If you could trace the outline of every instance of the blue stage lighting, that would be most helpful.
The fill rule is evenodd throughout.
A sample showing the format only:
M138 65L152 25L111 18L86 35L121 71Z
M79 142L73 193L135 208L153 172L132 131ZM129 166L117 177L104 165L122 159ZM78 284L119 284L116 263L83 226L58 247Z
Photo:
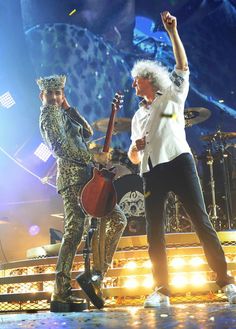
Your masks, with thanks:
M34 154L40 159L45 162L48 160L52 153L51 152L47 146L43 143L41 143L35 151Z
M15 102L9 91L0 96L0 107L7 108L8 108L12 107L15 103Z

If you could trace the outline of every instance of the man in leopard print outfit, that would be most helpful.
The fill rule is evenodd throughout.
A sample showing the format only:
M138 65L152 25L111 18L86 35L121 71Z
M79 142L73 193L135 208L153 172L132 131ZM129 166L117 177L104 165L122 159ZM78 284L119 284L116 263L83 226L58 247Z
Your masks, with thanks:
M79 300L72 294L70 281L71 281L70 273L77 248L81 241L84 229L85 215L78 201L78 196L85 183L91 178L94 165L94 157L89 150L85 140L92 136L93 132L91 127L88 123L75 108L70 107L64 93L64 89L66 80L66 76L60 75L47 76L36 80L40 90L40 98L42 102L40 118L40 132L45 142L52 152L57 161L57 188L63 200L65 217L64 224L64 233L57 263L54 291L50 300L62 303L72 303ZM101 259L94 249L93 251L93 270L101 281L110 264L120 238L127 223L126 218L117 204L112 213L101 220L106 222L105 237L99 237L105 239L105 250L102 264L97 260Z

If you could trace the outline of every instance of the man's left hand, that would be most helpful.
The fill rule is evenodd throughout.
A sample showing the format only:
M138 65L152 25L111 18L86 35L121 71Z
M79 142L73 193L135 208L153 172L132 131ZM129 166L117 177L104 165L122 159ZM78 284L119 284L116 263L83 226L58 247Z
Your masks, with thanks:
M174 31L177 27L177 21L176 17L171 15L168 11L165 11L161 13L161 16L162 22L164 26L167 31L168 32L170 33Z
M70 107L70 105L67 100L65 96L63 103L62 104L62 108L66 110L68 110Z

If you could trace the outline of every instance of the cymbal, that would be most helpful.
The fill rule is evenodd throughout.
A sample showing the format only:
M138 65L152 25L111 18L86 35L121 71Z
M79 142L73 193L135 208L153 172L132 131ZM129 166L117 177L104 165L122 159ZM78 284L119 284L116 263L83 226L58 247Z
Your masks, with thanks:
M114 130L113 134L130 131L131 127L131 120L132 119L123 117L125 118L119 117L121 118L116 118L114 124ZM106 132L107 130L108 125L109 121L109 118L104 118L96 121L92 124L92 127L96 130L100 131L101 132Z
M219 131L215 132L217 133L205 135L200 137L201 140L206 141L211 141L217 139L229 139L236 138L236 132L223 132L219 130Z
M185 127L191 127L191 126L202 122L208 119L211 115L211 113L209 109L201 107L191 107L193 108L189 108L185 109L184 113L185 123Z

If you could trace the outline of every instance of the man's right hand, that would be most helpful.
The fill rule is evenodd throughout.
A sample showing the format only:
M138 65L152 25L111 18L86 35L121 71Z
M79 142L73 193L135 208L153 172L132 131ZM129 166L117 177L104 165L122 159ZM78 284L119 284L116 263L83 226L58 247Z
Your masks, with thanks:
M135 164L139 164L140 162L140 156L139 151L143 150L145 148L146 144L146 140L145 135L143 138L139 139L136 140L130 147L128 152L128 156L132 163Z
M146 145L146 137L144 136L143 138L139 139L136 140L134 145L136 146L137 151L140 151L144 149Z

